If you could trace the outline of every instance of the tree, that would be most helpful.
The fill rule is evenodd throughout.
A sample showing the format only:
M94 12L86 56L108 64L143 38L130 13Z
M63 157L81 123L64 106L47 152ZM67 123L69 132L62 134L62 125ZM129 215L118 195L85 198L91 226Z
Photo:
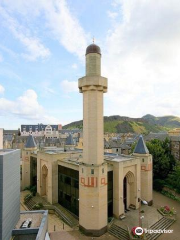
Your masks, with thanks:
M180 193L180 165L177 165L174 169L174 171L173 171L168 175L166 183L168 186L172 188L179 193Z
M172 171L176 163L175 159L174 158L171 154L170 147L170 142L167 138L163 141L157 140L159 139L155 139L153 140L152 140L146 144L148 149L150 153L153 157L153 178L155 179L159 179L163 180L167 178L168 174Z

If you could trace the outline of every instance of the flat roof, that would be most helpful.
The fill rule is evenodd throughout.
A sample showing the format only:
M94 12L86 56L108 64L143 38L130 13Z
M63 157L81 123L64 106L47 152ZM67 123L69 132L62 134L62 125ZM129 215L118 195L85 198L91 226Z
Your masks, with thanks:
M14 151L20 150L18 149L0 149L0 155L5 155Z
M38 237L42 237L42 236L47 233L43 231L46 230L47 232L48 211L46 210L37 210L35 211L26 211L20 212L20 218L14 229L12 231L12 235L14 238L12 239L16 239L20 240L20 239L24 240L28 239L35 240L40 238ZM26 228L20 228L23 222L30 218L32 221L30 227Z
M20 214L20 218L17 224L16 225L15 229L22 229L20 228L22 224L22 223L28 219L29 218L33 219L32 220L32 222L30 228L39 228L42 220L43 214L44 213L38 213L32 212L34 213L27 212L29 213Z
M108 154L106 155L105 156L104 160L107 161L118 162L122 162L126 161L135 160L136 158L135 156L127 155L122 154L114 156L116 155L114 154L110 155L112 154Z
M111 153L105 153L104 155L104 159L105 161L120 162L129 161L137 159L137 157L136 156L128 155L121 154L119 155ZM60 162L64 162L72 165L76 165L76 166L81 164L83 160L83 157L75 157L73 158L65 158L61 160L58 160L59 164Z
M63 150L61 147L60 149L58 148L56 149L46 149L40 152L43 152L48 154L52 154L67 153L73 153L71 154L76 153L82 153L82 150L77 149L69 150L64 151L64 147Z

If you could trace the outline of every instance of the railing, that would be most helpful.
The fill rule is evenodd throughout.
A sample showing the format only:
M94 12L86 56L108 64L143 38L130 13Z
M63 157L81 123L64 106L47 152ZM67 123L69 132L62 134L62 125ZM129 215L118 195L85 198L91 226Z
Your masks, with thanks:
M60 209L55 206L51 205L44 205L44 208L50 210L54 210L57 215L66 223L72 228L74 228L75 227L73 223Z
M109 223L108 223L107 227L109 230L112 225L114 221L114 219L113 217Z

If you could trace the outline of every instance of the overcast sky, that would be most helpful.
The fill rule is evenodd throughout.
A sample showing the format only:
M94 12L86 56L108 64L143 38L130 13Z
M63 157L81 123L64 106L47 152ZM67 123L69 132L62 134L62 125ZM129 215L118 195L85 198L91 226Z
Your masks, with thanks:
M120 115L134 117L140 117L149 113L156 116L171 115L180 116L180 0L84 0L15 0L0 0L0 127L7 129L18 128L21 124L54 123L66 124L73 121L82 119L82 95L78 91L78 78L85 75L85 51L87 46L92 43L93 35L96 43L101 47L102 55L102 76L108 77L108 93L104 94L104 115Z

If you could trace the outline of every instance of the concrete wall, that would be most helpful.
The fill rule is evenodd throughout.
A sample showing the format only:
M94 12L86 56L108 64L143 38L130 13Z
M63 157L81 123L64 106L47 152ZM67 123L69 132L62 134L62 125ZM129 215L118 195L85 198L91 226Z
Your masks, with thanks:
M38 234L36 238L36 240L44 240L48 229L48 211L46 211L48 210L44 211L43 217L41 223Z
M9 240L11 236L11 232L12 230L15 226L19 219L20 213L20 150L8 150L4 153L0 151L0 206L0 240Z
M4 129L0 128L0 149L3 149L3 130Z

